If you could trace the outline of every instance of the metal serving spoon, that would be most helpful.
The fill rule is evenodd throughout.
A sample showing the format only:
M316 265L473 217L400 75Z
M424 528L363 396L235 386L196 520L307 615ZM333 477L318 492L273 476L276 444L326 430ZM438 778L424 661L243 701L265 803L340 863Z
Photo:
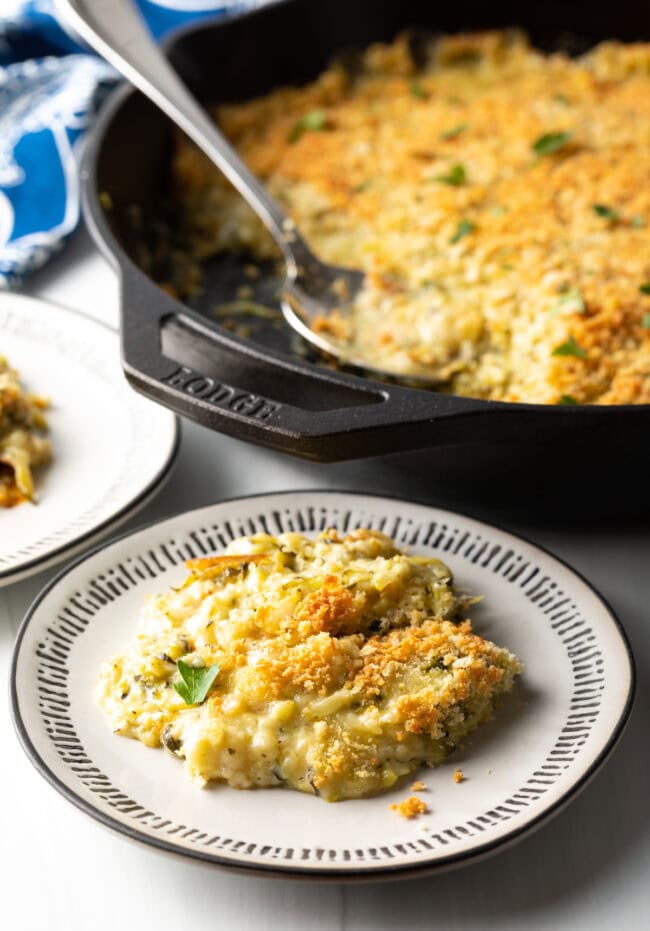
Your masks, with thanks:
M361 271L325 264L314 255L292 221L245 164L203 108L198 103L159 50L132 0L57 0L58 7L71 25L88 43L181 128L222 172L263 222L280 248L286 263L286 274L282 294L283 313L289 324L303 337L322 350L342 358L342 348L311 328L318 318L324 318L355 297L363 283L364 275Z

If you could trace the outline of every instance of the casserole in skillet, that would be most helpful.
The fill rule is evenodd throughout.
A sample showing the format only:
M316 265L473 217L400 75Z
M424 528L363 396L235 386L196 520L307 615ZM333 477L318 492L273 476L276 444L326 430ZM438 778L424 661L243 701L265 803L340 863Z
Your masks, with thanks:
M518 509L541 508L546 514L640 512L650 501L647 473L649 405L503 403L399 386L332 369L304 353L287 327L254 317L249 332L229 330L214 313L215 306L234 301L241 286L253 287L252 300L267 305L273 298L273 276L251 282L244 270L250 259L224 254L197 266L180 234L179 207L171 195L174 130L155 106L131 89L121 88L107 104L87 149L83 172L86 215L99 244L118 268L122 285L122 354L126 376L136 389L210 428L293 455L320 461L385 456L425 469L434 491L450 500L513 501ZM207 103L247 101L283 86L312 82L344 49L362 49L377 41L390 42L402 30L449 33L521 26L537 48L582 54L602 40L643 41L650 39L650 8L638 0L623 0L614 8L596 9L584 0L569 4L551 1L525 9L518 3L472 1L455 8L411 0L408 4L385 0L308 2L297 0L269 5L246 15L194 27L174 36L169 45L169 56L195 94ZM165 289L177 265L201 276L194 299L183 302ZM608 220L592 214L589 223Z
M499 400L553 403L648 403L650 393L650 44L603 42L576 60L563 53L543 54L531 47L522 32L504 30L442 37L420 42L416 50L407 32L390 43L374 43L351 62L338 60L305 87L282 87L250 102L216 107L216 120L304 233L315 252L329 263L363 268L368 277L360 295L341 312L319 319L316 327L342 346L342 355L365 361L370 369L423 378L453 393ZM182 137L173 167L186 238L200 260L228 250L283 261L262 223L195 146Z

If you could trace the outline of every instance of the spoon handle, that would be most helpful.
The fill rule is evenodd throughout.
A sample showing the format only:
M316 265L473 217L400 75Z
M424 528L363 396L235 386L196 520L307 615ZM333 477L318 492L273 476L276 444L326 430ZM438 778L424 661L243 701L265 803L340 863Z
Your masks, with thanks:
M90 46L109 62L128 80L155 103L173 122L183 130L221 171L263 222L280 248L287 263L289 278L296 274L296 254L309 255L308 248L281 207L249 169L203 108L196 100L160 51L132 0L56 0L58 6L68 22Z

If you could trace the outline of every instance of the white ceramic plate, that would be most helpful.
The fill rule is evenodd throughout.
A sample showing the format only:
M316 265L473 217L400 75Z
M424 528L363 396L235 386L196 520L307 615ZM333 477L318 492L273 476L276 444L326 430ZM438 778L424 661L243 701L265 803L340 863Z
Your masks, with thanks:
M126 835L165 850L240 869L332 879L409 875L471 860L512 842L559 810L592 776L612 747L629 713L633 690L633 664L624 636L612 613L593 589L562 562L520 538L460 515L398 500L333 492L292 492L230 501L177 516L102 547L60 575L33 605L19 634L12 673L13 715L23 747L39 770L66 798L105 824ZM486 596L473 611L476 631L515 651L526 665L520 688L508 698L494 720L480 729L463 750L438 769L422 771L430 815L409 822L390 811L390 804L407 796L415 775L395 791L375 798L329 804L316 797L284 789L237 791L222 785L203 790L190 783L179 762L168 753L113 735L91 697L101 661L131 640L137 614L146 593L160 591L184 578L183 559L220 549L233 537L254 532L296 530L312 534L329 526L345 530L361 525L381 528L416 553L436 553L453 568L458 586ZM460 765L467 781L456 785L452 773Z
M52 405L47 414L53 451L53 463L35 472L38 504L25 503L10 509L0 509L0 587L41 570L73 554L134 513L150 499L169 472L177 449L178 425L173 414L138 395L127 384L121 371L118 336L113 330L77 312L23 296L0 294L0 351L19 372L26 389L49 396Z

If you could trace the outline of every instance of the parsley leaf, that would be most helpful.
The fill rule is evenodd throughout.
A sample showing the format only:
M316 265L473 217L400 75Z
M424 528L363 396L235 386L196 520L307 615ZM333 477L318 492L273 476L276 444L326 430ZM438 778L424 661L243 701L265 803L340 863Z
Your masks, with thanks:
M555 153L567 144L573 137L573 132L566 131L564 132L554 132L543 134L534 142L532 147L537 156L541 157Z
M562 294L556 303L553 312L556 313L564 309L581 314L585 312L585 303L581 292L577 287L566 291Z
M460 186L466 181L466 171L463 165L459 163L455 163L450 169L448 173L435 176L434 180L439 181L452 186Z
M587 353L576 341L572 335L566 342L559 345L553 350L552 355L555 356L573 356L584 359L587 358Z
M615 222L620 219L620 213L615 209L603 204L592 204L592 209L597 216Z
M639 289L642 294L646 295L650 295L650 281L648 281L640 285Z
M173 683L173 687L188 705L203 703L220 670L219 665L195 667L190 665L179 659L177 663L177 667L181 677L181 681Z
M410 92L413 97L424 100L428 99L428 95L420 83L416 81L412 81L410 85Z
M650 313L646 313L642 318L641 322L641 326L645 329L650 329Z
M460 123L456 125L445 131L440 134L440 139L445 140L451 140L457 137L462 133L469 128L469 123Z
M558 402L559 405L576 405L579 403L572 395L566 394L562 394Z
M463 219L459 221L456 231L449 241L452 245L458 242L467 235L472 233L476 228L474 223L466 219Z
M322 131L326 129L327 125L326 113L322 110L314 110L305 114L297 120L288 136L288 143L296 143L306 131Z

